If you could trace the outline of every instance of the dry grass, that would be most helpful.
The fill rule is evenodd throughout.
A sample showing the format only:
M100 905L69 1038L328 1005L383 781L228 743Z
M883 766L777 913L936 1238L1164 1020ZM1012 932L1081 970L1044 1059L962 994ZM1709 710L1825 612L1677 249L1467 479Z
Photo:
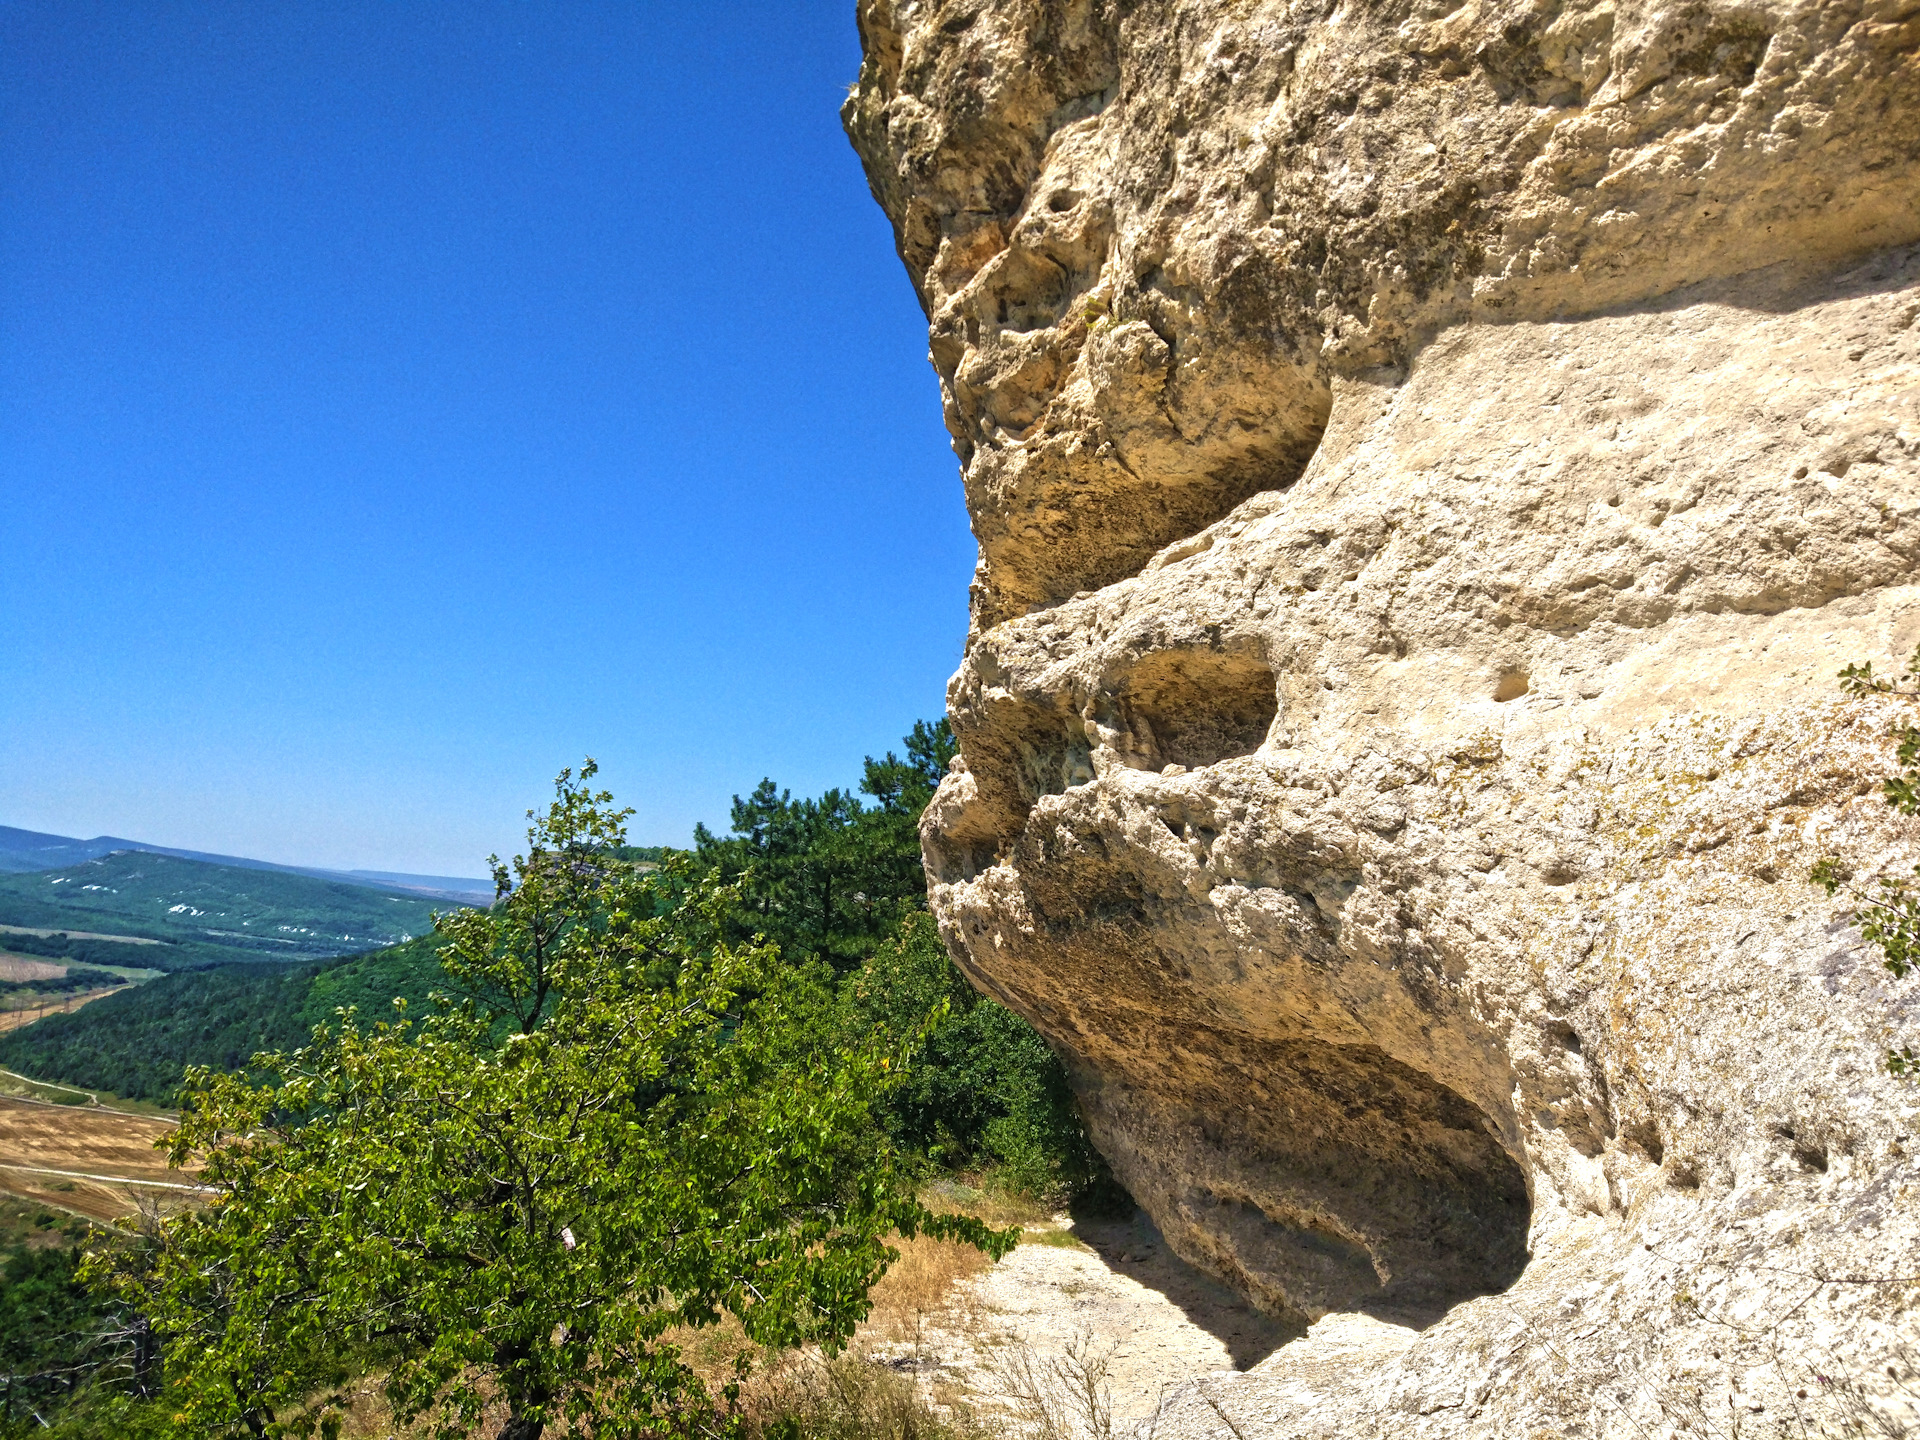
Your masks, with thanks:
M1044 1358L1022 1343L1002 1347L996 1355L991 1397L966 1393L953 1383L924 1377L927 1367L916 1358L881 1360L851 1352L827 1362L808 1355L790 1356L755 1376L743 1395L743 1411L755 1440L1112 1440L1114 1433L1108 1367L1110 1352L1084 1333L1057 1355Z
M1108 1376L1113 1347L1099 1347L1090 1332L1084 1330L1057 1355L1045 1358L1023 1343L1004 1349L996 1359L997 1378L1024 1435L1034 1440L1110 1440L1113 1435L1111 1384Z
M862 1331L862 1339L882 1338L897 1343L917 1342L925 1326L936 1322L949 1329L975 1329L972 1296L963 1283L985 1271L993 1263L979 1249L957 1242L918 1237L894 1243L901 1255L871 1293L874 1311ZM974 1177L935 1180L921 1191L921 1202L936 1213L965 1214L1000 1229L1019 1225L1026 1230L1021 1243L1079 1246L1080 1242L1054 1223L1050 1207L1028 1196L1008 1193Z
M173 1128L170 1122L90 1106L49 1104L0 1095L0 1191L97 1220L114 1221L134 1214L140 1198L163 1198L172 1205L192 1198L190 1189L191 1177L167 1168L165 1155L153 1148L154 1142Z
M421 1427L400 1427L395 1424L391 1410L380 1390L383 1376L367 1376L352 1382L345 1390L330 1397L332 1403L324 1410L339 1419L338 1440L396 1440L416 1434Z
M1006 1430L985 1425L959 1395L933 1393L910 1373L849 1353L828 1361L801 1356L761 1374L742 1400L749 1433L757 1440L1005 1440Z
M927 1356L927 1335L968 1336L979 1351L995 1350L999 1343L967 1283L993 1263L981 1251L962 1243L919 1237L893 1242L900 1255L871 1293L872 1311L847 1353L829 1360L809 1351L770 1356L754 1349L734 1322L672 1337L688 1361L713 1391L745 1372L740 1402L751 1433L762 1440L874 1440L1062 1440L1109 1432L1076 1419L1089 1404L1105 1405L1104 1361L1085 1346L1068 1352L1089 1362L1077 1370L1034 1358L1020 1347L1001 1353L1002 1364L1019 1370L1024 1356L1023 1385L998 1377L999 1400L982 1406L950 1380L935 1378L941 1369ZM1040 1201L962 1180L941 1179L924 1188L920 1199L935 1212L968 1214L998 1228L1025 1226L1024 1243L1080 1245Z
M1028 1226L1051 1223L1055 1217L1055 1207L1031 1194L1006 1190L990 1174L937 1179L923 1188L920 1198L928 1208L937 1212L966 1214L998 1228L1015 1225Z
M164 1152L155 1149L155 1142L175 1128L170 1120L134 1115L89 1105L53 1105L0 1095L0 1155L11 1164L112 1175L125 1178L181 1182L184 1177L168 1169Z
M747 1337L737 1318L724 1313L717 1324L696 1329L676 1327L662 1338L679 1351L681 1359L695 1372L711 1394L718 1395L727 1384L763 1366L768 1354Z
M914 1340L928 1320L954 1318L954 1311L967 1309L960 1283L984 1271L992 1262L981 1251L961 1243L922 1238L896 1243L900 1257L870 1293L874 1310L862 1331L899 1342Z
M56 996L49 996L17 994L0 1003L13 1008L0 1008L0 1032L25 1027L49 1014L72 1012L92 1001L117 992L122 986Z
M17 982L63 978L66 973L66 966L59 963L6 952L0 952L0 981Z

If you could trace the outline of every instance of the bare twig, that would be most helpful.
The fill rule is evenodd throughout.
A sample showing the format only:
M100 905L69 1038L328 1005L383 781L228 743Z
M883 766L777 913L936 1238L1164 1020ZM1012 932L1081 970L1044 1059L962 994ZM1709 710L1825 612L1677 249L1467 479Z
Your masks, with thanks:
M1209 1392L1205 1380L1200 1380L1197 1385L1198 1392L1202 1398L1227 1426L1237 1440L1247 1440L1246 1436L1222 1406Z

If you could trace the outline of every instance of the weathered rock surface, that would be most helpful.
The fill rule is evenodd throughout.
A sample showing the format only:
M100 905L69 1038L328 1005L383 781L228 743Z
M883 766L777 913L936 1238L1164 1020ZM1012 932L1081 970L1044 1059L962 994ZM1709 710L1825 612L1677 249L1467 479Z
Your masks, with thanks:
M1832 676L1845 661L1905 655L1920 629L1920 4L1304 4L1235 0L865 0L866 64L845 116L923 300L981 552L969 649L949 696L963 751L922 830L937 914L969 975L1037 1023L1067 1060L1096 1139L1179 1252L1312 1330L1248 1374L1171 1397L1155 1435L1795 1435L1914 1423L1920 1282L1920 1091L1885 1074L1878 1056L1920 1016L1806 871L1825 852L1872 872L1914 865L1920 844L1876 794L1909 700L1839 701Z

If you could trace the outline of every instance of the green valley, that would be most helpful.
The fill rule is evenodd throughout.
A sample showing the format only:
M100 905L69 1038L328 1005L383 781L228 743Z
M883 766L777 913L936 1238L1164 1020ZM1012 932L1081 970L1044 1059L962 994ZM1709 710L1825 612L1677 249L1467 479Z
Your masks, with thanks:
M257 1052L299 1047L315 1024L332 1018L336 1009L353 1007L372 1019L389 1014L395 996L422 1005L431 990L447 988L436 958L435 937L428 934L395 947L322 964L222 966L211 970L171 974L103 998L71 1014L52 1015L0 1037L0 1066L45 1080L75 1084L130 1099L170 1104L189 1064L240 1071Z

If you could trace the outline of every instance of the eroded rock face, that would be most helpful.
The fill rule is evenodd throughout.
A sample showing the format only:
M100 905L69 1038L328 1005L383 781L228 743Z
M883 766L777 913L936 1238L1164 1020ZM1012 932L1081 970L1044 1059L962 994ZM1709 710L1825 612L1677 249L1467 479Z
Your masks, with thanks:
M1729 1434L1840 1431L1851 1405L1898 1413L1913 1325L1897 1277L1920 1275L1919 1094L1878 1065L1909 1003L1805 873L1830 851L1869 870L1912 866L1920 849L1876 793L1911 701L1841 702L1832 676L1848 660L1905 655L1920 631L1920 7L1877 4L1328 6L868 0L860 12L868 59L845 116L923 299L981 552L968 656L949 693L963 752L922 829L936 912L967 973L1037 1023L1067 1060L1096 1140L1180 1252L1315 1330L1227 1388L1173 1399L1156 1434L1269 1434Z

